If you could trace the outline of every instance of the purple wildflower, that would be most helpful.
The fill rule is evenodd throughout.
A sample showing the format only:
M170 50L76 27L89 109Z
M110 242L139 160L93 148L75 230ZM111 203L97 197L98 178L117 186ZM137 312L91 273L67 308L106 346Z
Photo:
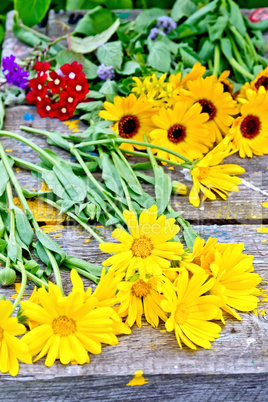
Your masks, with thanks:
M2 70L5 77L7 81L7 83L12 84L23 89L27 88L29 76L28 72L24 70L15 62L15 59L14 55L12 55L2 59Z
M162 36L166 36L166 35L163 31L158 29L159 28L154 27L156 28L152 28L148 37L148 38L152 38L150 39L155 40L157 38L158 34L161 34Z
M163 30L166 34L170 32L174 29L176 29L177 25L175 21L170 17L164 16L160 16L162 17L158 17L157 22L156 28L163 28Z
M97 72L98 76L101 80L105 80L109 79L111 80L115 78L115 75L113 66L106 66L103 64L102 64L98 67Z

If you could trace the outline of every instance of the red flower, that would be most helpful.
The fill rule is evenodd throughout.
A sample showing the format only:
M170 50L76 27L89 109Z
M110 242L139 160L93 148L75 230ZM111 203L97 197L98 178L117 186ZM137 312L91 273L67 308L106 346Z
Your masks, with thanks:
M33 67L35 71L40 72L46 72L50 67L50 63L48 62L43 62L37 61L34 66L35 67Z
M77 76L76 80L70 81L68 82L68 86L69 94L74 97L78 100L83 100L89 91L89 85L83 73L81 73Z
M79 101L68 92L65 90L63 90L60 95L60 97L62 104L66 106L69 111L74 112L75 109L78 102Z
M26 97L28 104L33 104L37 105L38 102L42 101L42 97L37 93L34 91L30 91L26 96Z
M62 77L54 71L51 71L49 75L51 79L51 81L48 81L47 86L54 94L56 94L60 93L60 90L65 87L66 83L66 77Z
M42 77L38 76L39 77L30 80L29 83L30 88L37 94L42 98L46 95L47 91L47 87L44 84L45 81L43 75ZM45 73L44 75L46 75Z
M48 97L45 97L43 100L37 103L37 111L41 117L48 117L53 118L55 115L54 106L51 101Z
M55 112L54 117L55 117L62 121L70 118L73 117L74 112L75 110L75 106L72 108L68 108L65 101L61 100L55 104Z
M64 75L68 76L68 78L72 80L76 79L77 75L82 72L83 67L82 64L78 64L75 60L72 64L65 64L61 67L60 68L62 72Z

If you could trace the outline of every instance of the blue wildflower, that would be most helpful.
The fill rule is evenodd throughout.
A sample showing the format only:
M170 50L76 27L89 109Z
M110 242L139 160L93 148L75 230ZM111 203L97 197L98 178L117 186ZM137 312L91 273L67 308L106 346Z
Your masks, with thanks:
M15 62L15 58L14 55L11 55L6 57L2 59L2 70L5 77L7 81L7 83L12 84L23 89L27 88L29 76L28 72L24 70Z
M102 64L98 67L97 72L98 76L101 80L105 80L109 79L111 80L115 78L115 74L113 66L106 66L103 64Z
M158 17L157 22L156 28L157 26L158 30L159 28L163 28L163 32L166 34L171 32L172 30L176 29L177 25L175 21L170 17L166 16L160 16L162 17Z
M165 32L162 31L155 27L156 28L152 28L148 37L148 38L152 38L150 39L155 40L157 38L158 34L161 34L162 36L166 36Z

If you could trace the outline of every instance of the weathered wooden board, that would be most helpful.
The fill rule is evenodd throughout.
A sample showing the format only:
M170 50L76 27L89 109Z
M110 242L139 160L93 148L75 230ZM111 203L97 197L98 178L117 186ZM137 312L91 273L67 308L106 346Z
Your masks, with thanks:
M118 345L114 347L104 346L102 355L91 356L91 363L84 366L71 365L66 366L56 363L50 368L44 367L44 360L31 366L21 364L20 374L14 379L7 375L0 374L0 401L17 400L19 394L21 400L101 400L105 401L118 400L231 401L235 400L252 401L267 401L268 344L267 340L268 320L263 311L268 311L268 305L264 301L255 313L241 314L243 321L239 322L228 316L220 338L213 343L211 350L200 349L192 353L186 346L180 351L173 333L164 332L164 324L155 330L145 323L141 329L134 326L131 336L120 336ZM227 159L225 163L238 163L246 169L243 179L258 189L254 190L242 184L238 193L231 193L227 201L218 200L204 203L197 209L190 205L187 196L173 196L172 206L177 210L185 210L184 217L190 220L205 238L212 236L217 237L220 242L245 242L245 253L255 255L255 269L263 278L262 288L266 289L268 280L267 267L267 242L268 234L259 234L256 228L268 223L268 209L261 207L261 202L268 201L267 176L268 156L243 160L235 155ZM65 221L59 231L51 232L52 236L67 253L94 263L99 264L106 258L105 254L100 253L97 242L84 230ZM36 128L46 130L54 130L64 133L70 132L68 126L61 122L49 119L42 119L37 115L35 107L25 105L8 108L5 123L5 129L19 133L31 139L43 148L48 146L43 137L20 132L19 126L29 124L29 115L31 115L31 125ZM24 144L7 138L1 138L4 147L12 155L26 159L34 163L38 161L38 155ZM4 47L5 56L15 51L21 58L25 57L29 49L15 40L11 32L11 14L8 20L8 31ZM41 29L42 32L54 37L60 34L60 26L55 20L68 22L71 12L57 14L50 13L48 26ZM30 174L22 169L17 169L17 176L21 184L29 189L37 189L41 186ZM149 383L140 387L126 387L136 370L142 370ZM177 168L167 171L173 179L191 185ZM65 293L70 291L69 271L62 271ZM14 287L4 289L0 287L0 293L4 293L8 299L14 294ZM107 240L111 240L110 236L111 230L106 228L99 228ZM69 154L49 146L64 158L73 160ZM32 292L33 284L29 281L25 298ZM49 223L54 223L53 213L51 219L44 219ZM147 185L145 190L152 194L152 189ZM85 127L80 121L79 127L82 131ZM125 17L130 18L128 11L124 11ZM90 285L89 280L84 280L85 285ZM96 177L101 178L97 172Z

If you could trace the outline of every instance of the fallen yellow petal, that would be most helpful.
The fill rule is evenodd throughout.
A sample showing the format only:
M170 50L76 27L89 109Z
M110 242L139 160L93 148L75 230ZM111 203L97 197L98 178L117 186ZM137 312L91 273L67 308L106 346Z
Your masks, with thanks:
M125 385L130 386L134 386L143 385L148 383L148 379L145 379L143 376L143 371L139 370L138 370L134 372L136 373L135 374L132 380L127 384Z
M258 228L257 231L259 233L268 233L268 227L260 227L262 228Z
M261 204L263 207L268 208L268 202L262 202Z

